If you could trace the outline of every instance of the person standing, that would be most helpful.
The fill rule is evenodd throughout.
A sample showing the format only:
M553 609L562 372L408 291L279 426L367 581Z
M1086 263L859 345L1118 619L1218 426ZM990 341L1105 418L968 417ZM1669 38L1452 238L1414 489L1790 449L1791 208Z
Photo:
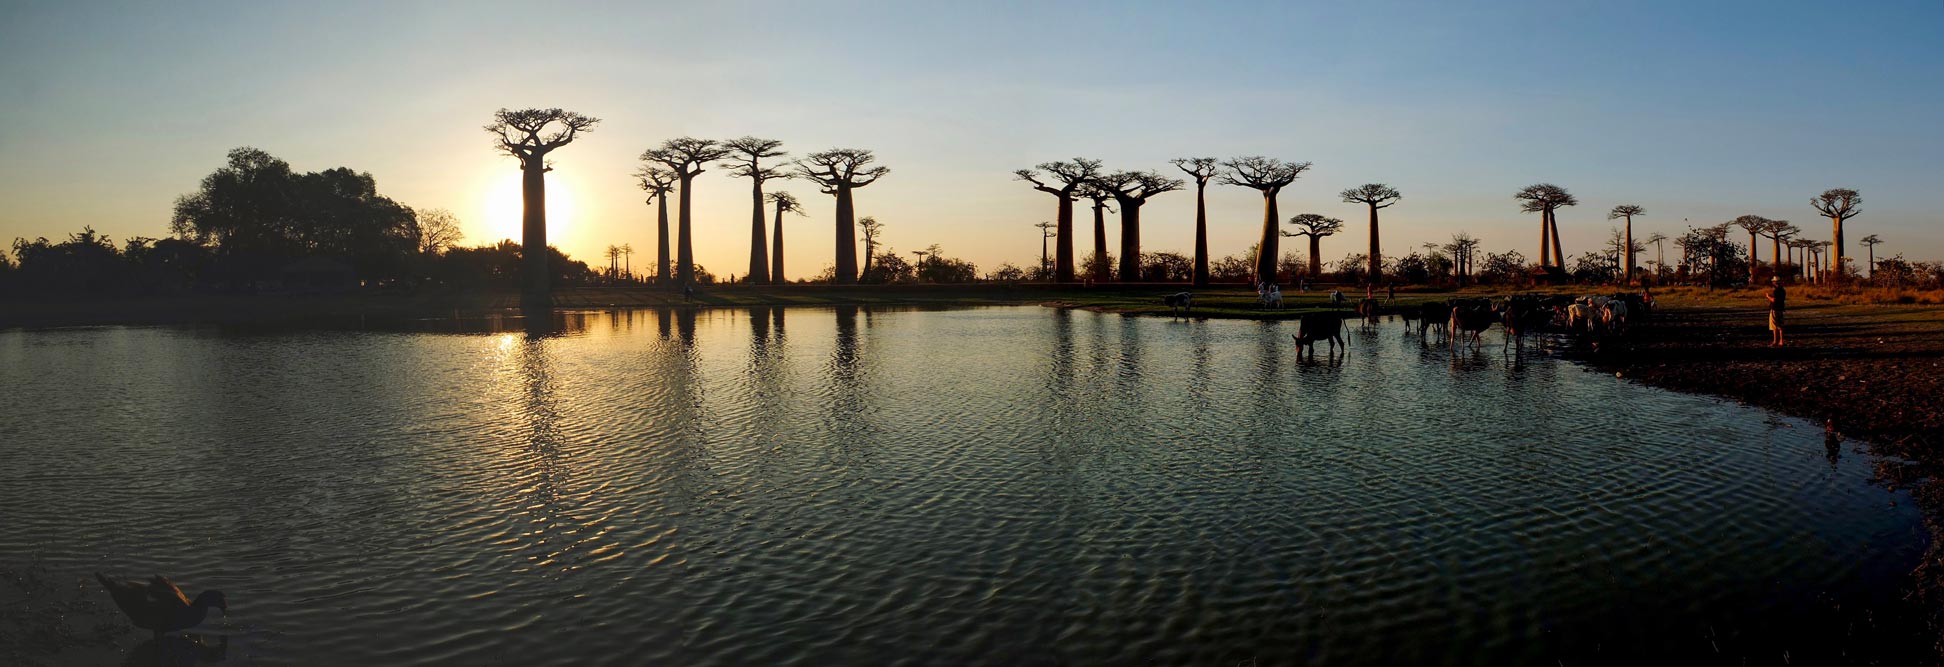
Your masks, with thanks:
M1777 278L1771 277L1771 288L1766 295L1769 305L1769 329L1772 334L1771 346L1776 347L1784 345L1784 324L1786 304L1786 291Z

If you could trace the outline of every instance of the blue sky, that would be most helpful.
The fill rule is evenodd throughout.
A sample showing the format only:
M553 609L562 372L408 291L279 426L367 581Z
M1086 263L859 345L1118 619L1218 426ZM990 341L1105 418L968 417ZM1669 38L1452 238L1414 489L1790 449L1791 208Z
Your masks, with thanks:
M459 3L7 3L0 11L0 199L0 238L64 235L88 224L118 237L165 234L171 204L238 145L259 146L307 171L344 165L375 174L382 192L415 207L453 209L475 243L514 234L516 165L493 152L481 127L497 107L562 106L605 119L596 131L557 153L549 188L572 209L557 215L554 240L572 255L593 261L610 242L653 252L653 215L628 177L641 150L673 135L776 137L798 154L839 145L874 149L894 173L859 194L859 214L878 216L899 251L936 244L983 267L1037 261L1036 222L1052 218L1053 199L1011 179L1010 170L1075 155L1104 158L1112 168L1169 170L1168 157L1262 155L1316 164L1281 197L1284 216L1311 210L1346 219L1347 231L1324 242L1327 261L1367 245L1363 212L1334 193L1365 182L1389 182L1406 194L1383 220L1387 255L1468 230L1494 252L1513 248L1534 256L1536 219L1518 213L1510 194L1534 181L1561 183L1582 200L1559 219L1570 255L1599 246L1611 226L1604 213L1619 202L1646 206L1636 231L1670 233L1755 212L1828 234L1806 200L1829 186L1860 189L1866 203L1849 236L1883 235L1882 252L1944 260L1944 1L1919 2L1345 3L847 3L511 4ZM697 260L721 273L741 272L748 251L747 183L714 169L697 180ZM789 274L802 277L831 262L831 201L803 182L783 182L811 205L789 228ZM1242 252L1255 239L1261 198L1242 187L1210 187L1211 249L1217 256ZM1187 251L1192 247L1193 194L1165 194L1143 210L1145 249Z

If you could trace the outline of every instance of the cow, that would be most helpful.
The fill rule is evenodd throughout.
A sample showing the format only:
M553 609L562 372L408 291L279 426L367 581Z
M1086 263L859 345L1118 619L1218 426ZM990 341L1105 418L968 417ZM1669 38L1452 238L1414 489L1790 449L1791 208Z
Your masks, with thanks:
M1314 313L1302 315L1299 320L1299 334L1291 334L1297 346L1299 361L1306 346L1313 360L1315 342L1326 339L1330 341L1330 355L1335 356L1337 344L1343 344L1347 352L1347 344L1341 336L1342 318L1333 314Z
M1435 327L1441 331L1445 330L1452 308L1448 303L1427 302L1419 305L1419 330L1420 336L1425 336L1428 330Z
M1489 300L1460 300L1453 305L1448 323L1452 344L1457 344L1461 334L1469 334L1470 342L1476 345L1482 341L1482 333L1490 327L1498 315L1489 304ZM1486 301L1482 305L1476 301Z
M1281 309L1283 306L1283 298L1279 286L1272 283L1258 290L1259 292L1259 302L1262 307L1267 308Z
M1620 299L1609 300L1601 312L1604 328L1614 334L1625 334L1628 327L1630 316L1630 311L1627 301Z
M1357 307L1357 311L1365 326L1377 324L1380 314L1379 301L1374 298L1364 298L1359 303Z
M1171 315L1184 315L1192 313L1193 294L1185 291L1170 295L1164 296L1164 301L1171 311Z
M1332 290L1330 293L1329 298L1333 308L1341 308L1345 301L1344 293L1340 290Z

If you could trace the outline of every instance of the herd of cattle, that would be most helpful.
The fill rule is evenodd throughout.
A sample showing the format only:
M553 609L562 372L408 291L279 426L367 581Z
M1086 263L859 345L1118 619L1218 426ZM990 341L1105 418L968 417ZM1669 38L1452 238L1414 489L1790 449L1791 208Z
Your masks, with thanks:
M1502 326L1508 342L1531 333L1546 332L1574 333L1602 336L1624 335L1651 317L1653 303L1641 294L1617 293L1610 296L1561 296L1515 295L1499 299L1456 298L1407 306L1384 307L1377 299L1365 298L1356 305L1357 317L1365 327L1373 325L1386 315L1397 315L1409 325L1415 324L1419 336L1426 336L1435 331L1454 345L1465 343L1480 345L1483 333L1496 324ZM1332 355L1339 344L1347 346L1341 334L1345 315L1339 311L1306 314L1300 317L1298 333L1293 334L1300 356L1306 347L1313 356L1316 342L1328 341Z

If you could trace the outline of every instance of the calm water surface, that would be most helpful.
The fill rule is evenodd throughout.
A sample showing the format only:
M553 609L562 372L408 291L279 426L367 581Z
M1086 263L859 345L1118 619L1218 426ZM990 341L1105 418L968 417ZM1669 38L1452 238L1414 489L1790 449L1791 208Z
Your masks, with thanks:
M1452 353L1387 326L1351 337L1340 363L1297 363L1289 338L1294 324L1140 318L1026 307L936 311L773 309L577 314L561 336L440 331L254 333L153 327L0 333L0 562L40 567L77 595L99 595L73 579L90 571L169 574L189 589L227 592L231 662L373 664L999 664L1260 663L1569 664L1628 656L1777 657L1856 651L1856 618L1893 602L1926 542L1907 495L1871 482L1873 462L1848 445L1828 450L1817 426L1741 406L1636 386L1529 350ZM132 629L113 636L115 652L148 639Z

